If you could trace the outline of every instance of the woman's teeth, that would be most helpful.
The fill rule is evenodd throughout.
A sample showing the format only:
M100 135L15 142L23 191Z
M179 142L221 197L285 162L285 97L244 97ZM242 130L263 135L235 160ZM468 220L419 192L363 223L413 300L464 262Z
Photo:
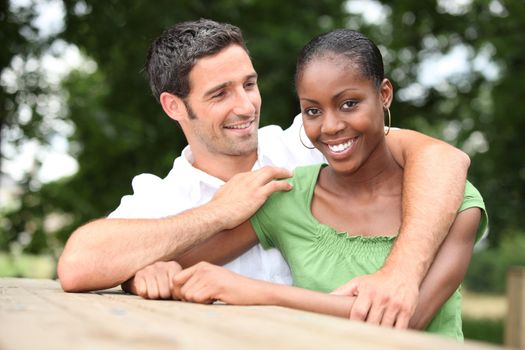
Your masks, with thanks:
M340 153L346 150L347 149L354 143L355 139L352 139L344 143L335 145L328 145L329 148L332 152L336 153Z

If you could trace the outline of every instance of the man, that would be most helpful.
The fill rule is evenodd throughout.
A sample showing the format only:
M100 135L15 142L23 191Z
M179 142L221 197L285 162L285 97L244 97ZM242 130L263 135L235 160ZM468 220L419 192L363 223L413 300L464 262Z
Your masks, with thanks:
M106 219L99 219L78 228L70 238L59 261L58 272L63 289L67 291L83 291L113 287L130 279L140 270L158 261L176 260L190 250L195 251L217 232L235 227L250 217L273 192L291 189L286 182L271 180L292 176L289 170L298 165L323 162L320 154L300 145L301 120L297 117L291 127L284 131L274 125L258 130L261 100L257 85L257 76L247 52L240 30L236 27L207 20L180 23L165 31L152 45L149 51L146 68L152 90L167 115L179 123L189 144L175 161L173 170L164 179L142 174L133 180L134 196L124 196L119 207ZM351 281L346 287L352 293L359 293L350 317L365 320L369 310L393 308L404 325L413 313L418 299L419 287L431 264L434 256L449 229L462 198L469 159L464 153L444 143L411 131L393 130L387 137L388 144L397 161L404 165L403 222L397 242L383 268L374 274ZM206 261L225 264L231 270L250 277L281 283L291 283L289 269L277 251L264 251L258 244L237 258L233 256L225 260L216 259L208 248Z

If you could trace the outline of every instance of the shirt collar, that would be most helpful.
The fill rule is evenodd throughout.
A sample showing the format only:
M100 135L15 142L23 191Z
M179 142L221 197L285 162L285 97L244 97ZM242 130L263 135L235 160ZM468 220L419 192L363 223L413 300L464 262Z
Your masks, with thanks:
M209 185L215 187L219 187L224 185L224 181L205 172L193 166L194 158L189 145L188 145L182 150L181 157L177 158L180 160L180 165L185 173L186 173L192 178L203 184Z

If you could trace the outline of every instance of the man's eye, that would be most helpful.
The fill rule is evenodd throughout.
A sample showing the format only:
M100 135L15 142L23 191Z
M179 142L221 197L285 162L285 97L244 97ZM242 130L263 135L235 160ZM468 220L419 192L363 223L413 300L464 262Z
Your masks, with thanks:
M219 98L223 97L226 93L224 90L222 91L220 91L213 95L212 98Z

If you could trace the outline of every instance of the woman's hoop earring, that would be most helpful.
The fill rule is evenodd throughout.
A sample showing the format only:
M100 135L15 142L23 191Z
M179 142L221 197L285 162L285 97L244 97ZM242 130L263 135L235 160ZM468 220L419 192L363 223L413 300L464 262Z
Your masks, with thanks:
M385 131L385 136L389 134L391 127L391 114L389 108L390 107L384 107L384 110L385 108L388 115L388 128L386 132Z
M299 130L299 139L301 143L305 148L309 149L311 150L316 148L314 147L310 147L308 146L303 142L301 134L302 134L301 131L302 130L304 125L302 123Z

